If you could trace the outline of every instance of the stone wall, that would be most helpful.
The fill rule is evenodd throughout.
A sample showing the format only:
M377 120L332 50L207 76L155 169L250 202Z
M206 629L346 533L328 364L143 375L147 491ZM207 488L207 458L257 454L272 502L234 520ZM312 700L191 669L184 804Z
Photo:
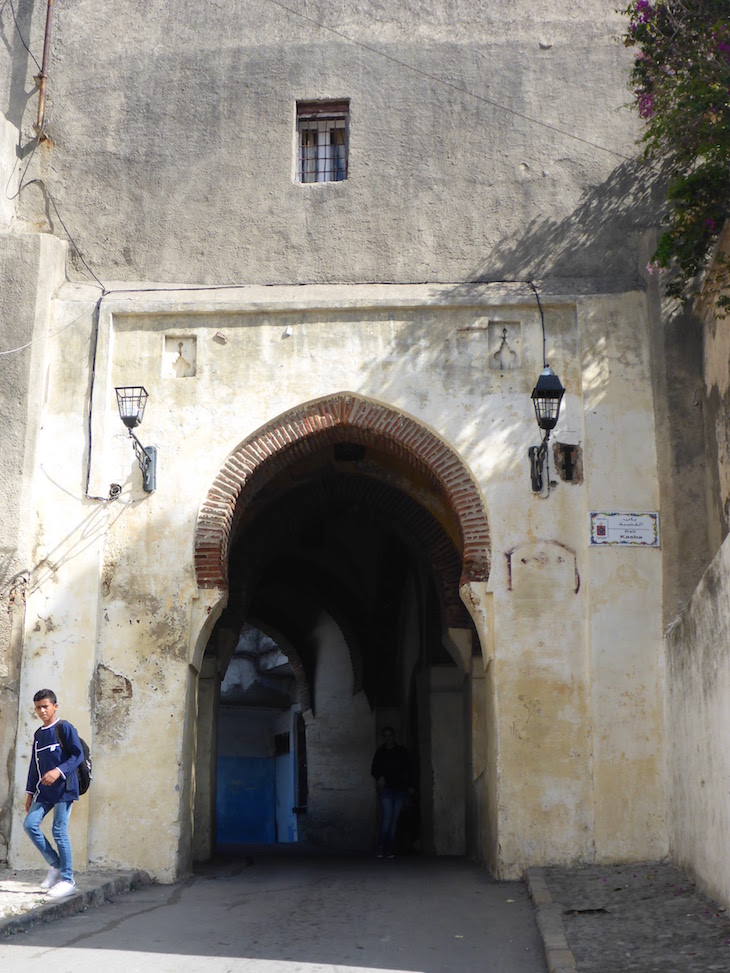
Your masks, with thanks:
M322 617L313 635L317 643L317 665L314 695L316 702L316 719L311 712L304 714L307 725L307 758L308 808L304 822L307 838L317 845L345 850L370 851L374 846L375 794L370 765L376 744L375 717L363 692L353 694L353 676L347 644L331 618Z
M589 550L588 510L658 508L645 304L639 293L544 302L549 358L569 390L554 441L581 443L585 461L582 481L554 480L547 499L531 493L526 449L537 437L529 394L541 365L541 324L533 294L517 287L410 287L256 288L208 293L109 296L101 307L91 403L88 346L94 334L94 293L69 285L54 306L53 321L64 337L47 345L48 380L35 485L33 526L44 568L29 596L24 653L23 692L43 681L59 688L64 713L93 735L98 776L89 798L88 858L99 866L138 862L164 879L177 875L192 757L184 732L190 663L200 665L201 636L224 603L224 591L196 587L195 536L201 504L231 457L248 441L264 443L262 428L287 430L287 416L300 416L303 404L350 392L392 418L389 434L426 467L435 456L446 489L449 451L476 483L491 530L492 569L488 581L464 579L489 675L486 723L495 728L477 763L488 770L483 807L497 817L478 826L502 848L490 862L496 872L515 877L528 863L660 856L666 848L661 774L660 559L659 550ZM139 438L159 449L158 491L145 496L129 438L117 414L113 386L143 383L151 394ZM491 366L493 341L506 330L520 363L510 370ZM141 813L132 793L118 792L118 773L134 778L152 797ZM112 801L136 823L124 836L101 810ZM195 364L195 374L178 375L172 364L181 344ZM84 499L89 407L91 436L89 495ZM290 441L274 434L266 449L285 456ZM123 488L117 500L105 500L114 482ZM152 746L155 765L138 760ZM85 821L81 813L75 823L80 844ZM152 821L168 822L157 835ZM33 727L23 719L23 740Z
M87 264L105 283L155 281L202 284L226 282L439 281L526 277L637 282L640 236L653 223L659 198L650 171L632 161L638 126L626 104L626 74L632 55L616 42L622 21L605 0L537 4L532 0L468 0L329 6L317 1L298 14L263 0L225 0L205 6L182 0L134 0L118 6L77 0L54 8L46 127L50 140L37 150L26 178L42 177L19 197L19 217L32 225L63 234L47 195L51 193ZM295 102L304 99L350 99L350 159L346 181L304 187L295 181ZM38 68L16 42L12 72L0 73L0 90L17 118L23 152L30 153L37 101L26 97ZM45 5L21 10L26 39L38 58L42 50ZM68 273L79 279L90 279L79 257L72 252ZM6 33L18 42L9 11L5 11Z
M730 549L727 538L730 506L730 336L725 314L715 305L722 283L714 277L711 268L705 276L694 319L684 314L675 330L685 348L684 363L691 362L692 386L688 386L680 377L676 383L689 417L684 428L699 427L692 452L703 460L694 464L692 486L682 531L677 533L678 557L707 567L691 596L687 594L665 637L667 689L666 706L669 823L672 854L678 863L692 872L711 895L730 905L730 858L727 851L730 834L730 762L727 745L730 730L727 703L730 686L730 614L727 609L730 586ZM717 251L726 253L730 239L730 227L725 227ZM680 451L674 472L682 466Z
M661 557L659 550L590 550L589 510L658 510L659 490L649 340L656 294L647 301L640 271L661 188L635 158L637 121L623 106L629 53L614 42L621 21L605 2L460 0L337 9L314 0L299 17L263 0L209 4L139 0L118 6L78 0L55 7L47 140L33 152L33 65L15 35L0 85L28 170L15 210L2 212L13 248L26 247L25 259L7 266L20 310L46 340L33 381L18 377L8 456L28 470L25 501L7 474L9 516L2 540L15 553L15 530L27 510L28 585L20 700L44 683L58 690L62 710L94 744L97 780L71 825L79 864L142 866L163 880L178 878L189 862L197 674L212 627L225 606L225 558L218 552L216 570L200 572L201 508L233 505L243 480L227 481L247 445L277 454L287 446L267 432L302 418L311 402L371 401L411 467L416 460L451 500L446 522L466 562L461 590L477 629L486 677L476 725L486 737L472 745L476 846L496 873L515 878L528 863L658 856L666 850L662 762ZM296 101L322 98L350 100L350 166L342 183L303 186L294 179ZM568 390L554 440L582 453L582 477L565 481L552 454L549 497L531 492L527 449L539 440L529 396L546 355ZM157 492L143 495L129 438L116 413L114 386L144 384L151 395L140 437L159 451ZM40 272L38 252L61 250L57 207L74 238L65 285ZM34 51L41 48L45 7L22 4L19 21ZM491 529L458 533L475 503ZM30 740L32 713L20 706L19 740ZM24 757L10 753L15 789L23 785ZM26 863L31 852L14 838L15 862ZM16 160L6 138L8 169Z
M710 270L698 309L702 327L701 338L703 387L698 387L694 401L700 405L704 421L705 442L707 453L706 500L709 513L709 528L712 557L716 554L728 533L730 521L730 403L730 329L727 324L727 314L715 305L719 287ZM730 225L727 225L717 246L720 253L726 253L730 244ZM724 291L727 297L728 288L726 284Z
M726 540L702 579L686 610L666 636L667 696L666 710L670 837L672 857L680 865L690 870L712 896L730 905L730 710L730 610L727 593L730 588L730 542Z
M52 237L30 234L22 236L0 231L0 279L3 283L0 303L1 369L0 396L0 592L0 767L9 769L14 763L18 707L32 710L32 699L20 697L20 675L26 596L37 554L34 547L31 495L43 378L43 361L51 295L63 274L64 246ZM6 858L11 822L12 788L0 787L0 862Z

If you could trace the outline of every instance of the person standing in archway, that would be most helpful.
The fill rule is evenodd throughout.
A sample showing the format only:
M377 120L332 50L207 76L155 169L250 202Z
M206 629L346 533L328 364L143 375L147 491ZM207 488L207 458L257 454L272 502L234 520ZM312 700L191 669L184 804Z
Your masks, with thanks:
M383 730L384 743L376 750L372 763L371 774L376 782L380 819L377 853L377 857L393 859L395 851L395 838L399 816L406 803L412 783L410 758L407 749L396 742L394 729L387 725Z

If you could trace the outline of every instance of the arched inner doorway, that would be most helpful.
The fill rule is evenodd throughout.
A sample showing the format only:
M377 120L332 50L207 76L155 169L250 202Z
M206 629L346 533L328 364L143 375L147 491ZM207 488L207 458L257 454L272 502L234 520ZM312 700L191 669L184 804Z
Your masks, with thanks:
M208 642L200 674L198 745L196 765L195 858L207 858L218 843L303 840L329 847L365 850L374 846L375 796L369 766L383 726L392 724L412 755L415 801L403 818L401 846L438 854L469 853L468 809L472 774L470 656L479 653L479 641L459 596L466 545L463 518L444 480L418 450L404 446L404 434L389 435L364 423L340 421L298 439L263 454L239 486L227 525L225 560L228 602ZM210 516L204 523L201 563L210 566ZM470 564L488 565L488 548L482 555L472 533ZM449 469L469 476L452 452L440 444L451 461ZM459 503L470 500L471 480L462 486ZM374 406L377 421L396 413ZM285 417L279 427L292 430L292 417ZM486 522L474 518L483 538ZM401 426L417 423L399 416ZM349 397L356 407L365 401Z

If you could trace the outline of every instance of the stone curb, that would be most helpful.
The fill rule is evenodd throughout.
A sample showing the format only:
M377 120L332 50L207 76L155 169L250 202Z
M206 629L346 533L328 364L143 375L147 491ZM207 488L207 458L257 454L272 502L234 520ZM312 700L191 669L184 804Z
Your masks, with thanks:
M0 938L22 932L37 924L44 923L81 912L91 907L98 906L118 895L130 891L135 887L151 884L151 878L146 871L135 871L124 873L97 886L83 891L79 890L73 895L57 901L49 901L25 913L0 920Z
M554 903L546 882L542 868L530 868L524 874L530 895L536 908L536 921L543 940L546 960L549 973L576 973L576 961L567 941L561 907Z

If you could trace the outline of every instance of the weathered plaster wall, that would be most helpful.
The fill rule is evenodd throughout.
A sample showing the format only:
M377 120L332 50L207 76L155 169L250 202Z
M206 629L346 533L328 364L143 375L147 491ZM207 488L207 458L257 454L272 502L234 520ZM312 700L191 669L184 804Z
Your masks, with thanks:
M729 582L730 552L727 539L730 502L730 332L724 312L715 304L723 282L714 277L712 267L705 276L694 319L681 321L687 332L684 343L691 348L694 381L691 390L683 386L685 408L700 427L696 440L705 462L695 468L694 488L705 495L681 512L685 521L685 541L680 555L690 558L704 552L704 565L714 555L695 590L666 632L665 645L667 676L666 712L669 827L671 850L678 863L689 870L714 897L730 905L730 861L727 850L730 827L730 762L727 755L728 725L727 699L730 686L727 597ZM730 238L730 227L726 227L718 245L718 253L726 252ZM703 531L708 539L703 551Z
M495 820L496 814L488 805L490 793L494 788L489 786L488 759L488 747L493 744L487 720L487 688L482 657L477 656L470 660L470 677L467 684L470 724L467 729L471 736L467 784L466 844L475 859L486 864L490 862L491 845L487 831L487 822Z
M0 86L33 182L20 195L16 225L60 234L50 191L87 262L110 289L102 304L94 355L96 287L66 286L42 324L58 337L45 348L44 390L28 400L43 408L32 484L31 563L20 698L47 682L59 689L63 708L94 741L97 780L73 823L74 840L94 864L136 864L167 880L186 868L184 849L192 818L193 682L221 598L194 587L193 538L198 506L229 452L264 424L311 399L350 390L411 415L449 443L479 483L493 529L494 565L488 587L469 593L484 655L487 743L479 759L483 846L494 870L516 876L527 863L660 855L667 844L662 813L659 551L588 551L588 510L659 508L643 285L637 270L657 209L657 189L635 155L636 120L622 106L630 54L613 41L621 22L603 0L436 2L337 9L315 1L301 19L264 0L203 6L184 0L132 0L121 7L78 0L55 8L47 141L31 156L34 66L15 39ZM547 501L530 493L526 452L538 440L528 397L543 361L540 316L529 287L473 287L464 280L537 277L546 310L547 356L568 390L556 441L577 442L584 451L584 484L557 483ZM344 183L302 187L293 181L295 102L316 97L351 98L350 171ZM116 414L113 386L143 383L152 395L140 438L159 449L158 491L144 496L128 438ZM40 50L45 8L22 5L20 21L34 49ZM257 285L224 290L142 293L159 282ZM369 281L431 281L430 286L357 285ZM25 706L18 738L27 742L32 726ZM28 862L31 851L16 839L14 860ZM73 252L69 276L89 279ZM107 503L110 483L122 484L121 498ZM134 823L123 835L113 823L120 818ZM119 794L119 774L136 788ZM140 814L138 791L151 795ZM152 745L157 763L140 758Z
M20 138L19 132L11 122L4 116L0 115L0 172L3 178L3 185L7 185L13 168L17 161L15 150ZM0 230L5 231L9 228L15 210L14 201L10 198L11 194L4 192L0 194Z
M658 647L661 639L661 551L589 550L587 535L589 510L657 510L658 504L650 364L644 301L628 295L577 302L575 330L566 328L556 348L547 352L568 390L581 389L579 403L567 396L566 411L555 439L583 443L585 487L559 483L548 502L532 497L522 529L514 528L515 547L499 548L496 534L494 565L490 585L495 594L495 680L499 713L499 823L505 873L518 874L527 852L534 860L563 859L623 860L642 855L662 855L666 846L661 770L662 684ZM489 490L489 509L493 524L510 517L507 497Z
M687 603L718 546L718 518L713 509L716 505L716 492L712 483L715 447L707 438L708 402L704 394L703 365L703 331L701 318L675 301L661 301L662 280L659 276L646 274L648 323L652 352L652 373L662 525L663 577L663 617L665 626L673 621ZM646 260L650 259L656 244L656 234L647 233Z
M730 696L730 611L726 594L730 585L730 543L726 540L702 579L685 612L666 636L667 681L667 745L669 784L669 818L672 857L682 866L689 869L713 897L730 906L730 750L730 711L727 704Z
M702 364L703 389L698 380L694 403L701 409L704 419L704 443L707 453L707 471L706 482L709 534L711 556L715 555L727 535L730 522L730 399L730 331L726 313L717 306L718 286L710 274L698 308L701 324L700 338L696 339L696 344L702 351ZM718 245L719 252L724 253L730 244L730 225L725 228Z
M314 691L316 715L306 712L308 803L305 823L307 838L316 844L348 850L370 851L374 846L375 804L374 782L370 774L370 765L375 746L375 718L364 692L353 694L353 675L348 647L339 629L332 619L324 616L318 625L313 636L317 644L317 662Z
M621 110L627 99L625 76L632 55L615 41L623 22L605 0L554 1L452 0L329 6L310 2L299 16L265 0L224 0L208 6L184 0L132 0L120 6L80 0L55 7L47 118L51 140L34 157L28 176L42 176L90 267L104 280L192 282L433 281L523 276L637 281L638 238L645 225L654 225L657 199L649 171L632 161L638 129L633 113ZM347 181L305 187L294 183L294 119L296 99L350 98L351 148ZM7 95L29 144L37 101L26 96L37 68L18 52L14 69L26 68L25 85L10 84ZM21 218L60 233L40 184L22 192ZM40 56L46 8L38 3L26 16L30 46ZM75 255L69 271L89 279Z
M143 864L160 877L172 878L181 834L191 813L185 795L193 760L183 738L189 666L199 645L192 540L198 507L227 454L263 424L306 400L348 389L401 409L438 432L464 460L480 485L493 528L494 564L488 592L490 618L478 624L487 668L486 803L496 816L483 827L501 874L517 875L530 862L660 855L665 847L661 781L660 564L658 551L588 551L587 509L654 509L658 501L642 295L546 301L547 354L569 391L556 438L584 443L584 483L556 482L547 501L531 493L526 449L537 439L529 394L541 365L542 335L534 297L527 289L487 287L252 288L234 292L110 296L102 304L93 396L90 494L104 498L113 482L122 484L122 496L112 503L82 500L93 302L84 290L69 286L55 308L54 326L67 328L64 342L48 347L49 382L42 431L43 474L37 477L35 533L49 568L29 596L24 683L55 682L77 713L91 713L98 775L90 800L89 858L96 864ZM151 396L139 438L159 448L158 490L145 496L129 440L115 410L114 384L145 384ZM135 777L152 798L145 808L117 786L117 773ZM506 326L515 367L502 369L494 356ZM121 835L104 809L113 803L119 814L135 819L131 832ZM181 341L194 373L178 377L175 367ZM151 744L158 755L153 769L139 759Z
M0 611L0 766L3 775L14 765L20 685L20 672L26 589L33 572L31 495L42 381L42 363L51 295L63 276L64 246L51 237L32 234L17 236L3 231L0 235L0 279L2 286L0 305L0 476L0 589L3 607ZM6 858L11 826L12 788L0 787L0 862Z
M465 755L465 678L463 672L454 667L434 667L430 672L429 703L430 709L432 782L433 820L433 853L440 855L464 855L467 851L465 839L466 817L464 811L466 806Z
M191 718L195 723L194 745L195 749L194 776L194 792L189 818L194 824L191 853L193 862L208 861L214 855L216 838L215 830L216 814L217 782L218 723L221 680L215 658L211 657L206 660L200 671L193 700L194 708Z
M661 857L667 851L661 756L663 732L663 674L660 654L662 591L661 556L660 550L614 547L589 550L587 563L589 664L591 675L591 708L593 713L594 837L597 860L626 860ZM588 510L659 510L659 501L649 341L644 301L619 296L613 300L585 305L581 333L586 447L585 455Z

